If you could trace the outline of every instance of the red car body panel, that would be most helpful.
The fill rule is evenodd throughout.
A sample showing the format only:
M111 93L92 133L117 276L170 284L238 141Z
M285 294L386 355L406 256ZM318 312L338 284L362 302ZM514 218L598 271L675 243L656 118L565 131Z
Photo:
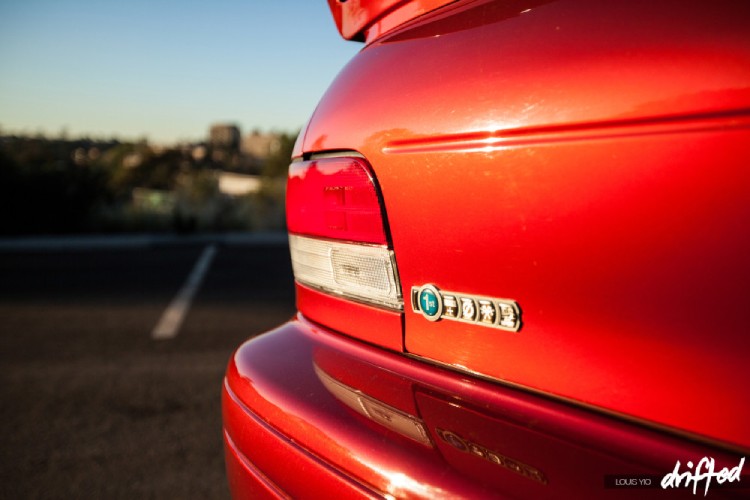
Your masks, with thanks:
M296 284L297 309L304 310L308 317L325 319L325 323L328 327L340 332L348 332L359 339L393 350L401 351L403 346L402 333L402 314L391 311L386 311L367 305L355 303L349 303L344 306L341 305L341 299L330 296L300 284Z
M405 347L408 352L515 384L746 447L750 446L750 399L736 397L750 343L745 322L750 276L750 206L747 201L750 124L750 6L722 3L623 3L564 1L535 6L526 2L475 2L442 10L370 45L347 66L320 103L307 131L303 151L354 149L368 158L381 185L404 290L429 282L449 290L514 299L522 306L525 326L517 335L451 322L429 323L406 307Z
M230 485L248 481L276 494L302 495L305 481L283 475L286 455L311 462L308 483L361 496L597 496L629 492L602 489L606 474L666 474L680 462L710 456L729 467L750 451L750 399L746 397L750 256L750 168L750 3L724 2L475 1L458 1L420 16L407 15L404 2L329 2L344 37L366 39L366 46L339 74L298 139L294 154L301 159L328 152L364 157L378 182L404 300L404 312L369 306L297 284L299 318L240 347L227 372L224 406ZM515 332L455 321L428 321L412 304L410 290L426 284L475 296L511 299L521 307L522 327ZM254 448L251 431L260 421L290 452L270 453L270 444Z
M654 471L672 471L675 457L696 461L709 454L722 466L737 465L738 457L723 450L699 445L577 407L474 378L350 340L300 317L272 332L247 342L237 351L228 368L224 389L224 423L230 484L236 497L254 496L256 489L245 489L246 476L256 477L261 470L263 486L294 497L320 496L325 492L335 492L342 497L393 496L400 498L470 497L598 497L605 493L627 495L631 492L604 489L606 475L645 475L657 483ZM348 408L322 381L325 376L356 391L357 396L421 420L431 439L426 445L390 430L378 422L377 414L369 418ZM499 466L488 458L499 455L505 466ZM666 492L658 489L643 492L658 497ZM523 467L524 475L510 467Z

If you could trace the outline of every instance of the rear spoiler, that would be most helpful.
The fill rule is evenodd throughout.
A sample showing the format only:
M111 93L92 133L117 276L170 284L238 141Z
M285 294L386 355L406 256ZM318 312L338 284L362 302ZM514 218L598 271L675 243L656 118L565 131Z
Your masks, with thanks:
M453 2L457 0L327 0L338 30L344 39L369 43L384 33L426 13Z

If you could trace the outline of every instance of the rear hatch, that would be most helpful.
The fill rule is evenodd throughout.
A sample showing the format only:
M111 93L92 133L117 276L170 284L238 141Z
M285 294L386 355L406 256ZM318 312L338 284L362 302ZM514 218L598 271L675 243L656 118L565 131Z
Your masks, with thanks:
M710 11L685 3L518 2L475 2L454 3L372 41L346 68L328 91L309 124L302 147L305 154L349 150L365 156L380 184L404 297L403 350L411 355L461 371L694 436L746 449L750 446L750 402L742 395L750 346L746 323L750 266L750 209L747 203L750 121L750 42L745 32L750 19L748 6L729 3L712 4ZM445 317L450 297L469 300L477 310L462 320ZM444 306L439 322L419 306L419 291L430 290ZM516 309L517 324L499 328L503 303ZM493 305L495 325L482 324L482 300Z

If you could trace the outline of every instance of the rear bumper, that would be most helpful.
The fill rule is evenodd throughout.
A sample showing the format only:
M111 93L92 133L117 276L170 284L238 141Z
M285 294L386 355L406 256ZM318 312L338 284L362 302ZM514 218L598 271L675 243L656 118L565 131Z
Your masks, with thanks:
M228 365L223 391L224 438L230 488L234 497L300 497L335 491L340 497L513 497L628 496L634 493L623 480L615 485L616 478L651 477L652 488L637 491L640 496L665 497L658 481L675 467L675 462L698 461L706 455L715 459L717 466L737 466L739 455L555 400L473 378L342 337L299 317L275 330L242 344ZM692 489L678 492L692 496Z
M349 492L349 497L370 497L374 496L360 485L296 444L293 440L279 433L239 401L236 395L224 384L223 403L225 420L241 427L232 429L245 448L242 452L225 427L224 434L225 459L230 489L234 498L286 498L290 496L296 497L315 491L328 491Z

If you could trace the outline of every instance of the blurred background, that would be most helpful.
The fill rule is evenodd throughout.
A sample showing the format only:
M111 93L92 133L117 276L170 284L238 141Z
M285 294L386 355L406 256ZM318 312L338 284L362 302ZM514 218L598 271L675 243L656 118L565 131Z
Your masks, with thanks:
M5 0L0 5L0 230L4 234L159 231L176 232L283 229L284 176L295 137L334 76L361 46L339 38L325 1L285 0L266 2L252 0L103 2L94 0Z
M334 76L362 46L340 38L324 0L107 1L81 0L3 0L0 4L0 401L0 498L227 498L223 459L220 390L226 363L239 344L288 320L294 313L294 291L284 225L285 176L294 139Z

